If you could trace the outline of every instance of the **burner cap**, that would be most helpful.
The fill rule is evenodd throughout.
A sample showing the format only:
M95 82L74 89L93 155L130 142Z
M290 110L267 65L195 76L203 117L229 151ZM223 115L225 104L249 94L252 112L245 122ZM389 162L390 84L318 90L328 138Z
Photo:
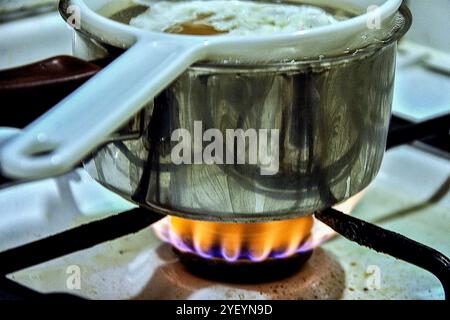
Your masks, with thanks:
M312 255L312 250L295 254L289 257L283 258L270 258L260 262L256 262L242 259L232 262L219 258L206 259L190 252L183 252L175 248L173 248L181 263L193 274L202 278L210 280L232 283L248 283L250 284L270 282L284 279L299 271Z

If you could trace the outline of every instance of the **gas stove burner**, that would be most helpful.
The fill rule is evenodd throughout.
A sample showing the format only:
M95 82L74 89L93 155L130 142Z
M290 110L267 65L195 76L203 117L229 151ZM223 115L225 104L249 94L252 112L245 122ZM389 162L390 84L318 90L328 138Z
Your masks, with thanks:
M287 278L300 270L312 255L313 250L297 253L291 256L283 258L270 258L257 262L247 259L240 259L232 262L222 258L213 258L207 259L190 252L182 252L174 247L173 250L187 270L196 276L213 281L217 281L229 283L250 284L264 283L281 280Z
M205 260L223 260L230 263L245 261L257 263L267 260L276 259L282 260L286 258L312 249L324 241L327 235L322 233L313 231L314 219L310 216L286 220L250 223L217 222L194 220L170 216L156 223L152 228L160 240L169 244L180 252L187 253L200 257Z

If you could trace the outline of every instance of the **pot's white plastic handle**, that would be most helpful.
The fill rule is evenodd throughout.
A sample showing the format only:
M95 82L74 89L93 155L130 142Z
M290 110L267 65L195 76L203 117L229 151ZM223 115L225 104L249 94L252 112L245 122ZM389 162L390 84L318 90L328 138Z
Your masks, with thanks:
M187 44L163 41L139 41L112 63L77 90L27 127L19 134L4 145L0 151L0 163L3 174L11 178L28 179L42 178L61 174L71 169L112 133L123 125L148 102L193 63L201 58L201 44Z

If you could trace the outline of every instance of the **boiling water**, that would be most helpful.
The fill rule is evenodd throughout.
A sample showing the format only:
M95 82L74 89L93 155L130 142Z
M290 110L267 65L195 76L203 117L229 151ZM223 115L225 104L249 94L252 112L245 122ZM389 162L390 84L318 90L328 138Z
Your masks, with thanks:
M294 32L332 24L339 22L333 15L318 7L306 5L278 4L263 2L233 0L229 1L219 0L209 1L181 1L177 2L159 1L151 4L150 8L130 21L130 25L152 31L185 34L220 34L241 35L268 34L280 32Z
M321 7L286 1L279 3L259 1L241 1L237 0L227 1L222 0L192 1L139 1L135 0L126 5L121 2L116 2L103 8L100 13L114 20L140 28L152 31L183 34L206 35L218 35L223 34L236 35L267 34L279 32L292 32L305 30L336 23L356 15L355 11ZM123 7L118 10L118 3Z

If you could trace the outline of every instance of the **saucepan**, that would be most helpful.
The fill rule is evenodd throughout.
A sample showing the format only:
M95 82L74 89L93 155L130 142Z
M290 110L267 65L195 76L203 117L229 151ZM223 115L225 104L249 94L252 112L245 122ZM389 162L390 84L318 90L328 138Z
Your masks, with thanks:
M400 0L336 1L331 5L336 9L346 8L355 13L353 17L335 24L292 33L246 36L201 36L158 33L132 27L126 24L143 6L130 1L62 0L59 7L62 15L68 21L77 9L82 22L74 31L74 54L85 59L112 57L114 61L81 87L2 146L0 157L2 174L19 179L36 179L65 173L82 161L86 169L98 182L129 200L161 213L197 219L245 222L284 219L307 215L345 200L365 188L376 176L384 154L392 101L397 42L411 25L411 14ZM307 3L330 7L327 1L315 0ZM377 4L375 17L366 8ZM378 27L371 27L370 19L379 19ZM264 149L263 153L253 148L251 141Z

